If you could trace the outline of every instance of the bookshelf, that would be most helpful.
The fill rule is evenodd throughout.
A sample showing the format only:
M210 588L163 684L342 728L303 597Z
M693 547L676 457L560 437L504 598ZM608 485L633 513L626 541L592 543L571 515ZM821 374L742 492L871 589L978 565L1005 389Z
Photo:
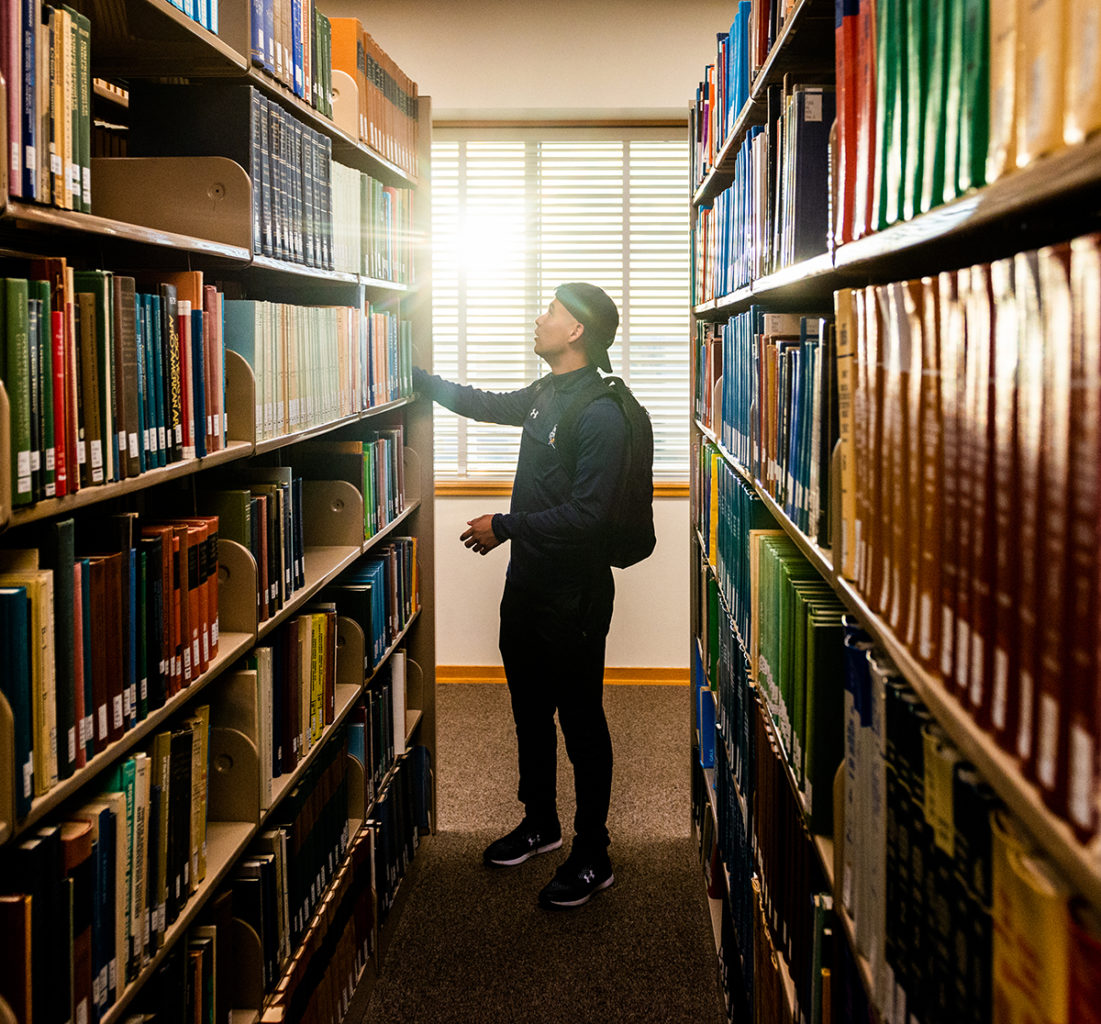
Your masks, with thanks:
M202 515L208 491L233 487L248 474L292 470L301 498L287 489L286 519L269 521L297 578L262 617L259 592L269 577L258 548L222 535L217 546L217 650L147 710L124 703L122 735L89 747L85 762L19 807L22 778L15 759L18 721L9 698L0 693L0 857L7 866L21 845L80 812L164 734L177 731L202 708L211 708L201 797L192 792L205 822L205 876L186 894L174 920L157 925L155 907L121 926L147 938L131 964L119 963L114 992L96 1011L102 1024L114 1024L171 1005L194 1005L179 970L204 925L220 928L218 1005L239 1022L286 1019L306 1010L318 1020L339 1021L351 1000L368 996L421 859L414 855L435 822L434 765L436 761L432 415L403 382L412 364L431 366L430 210L430 99L421 96L416 107L418 173L413 173L359 139L359 93L352 77L333 74L342 94L331 118L255 65L250 53L250 4L237 0L221 3L216 33L165 0L90 0L77 6L91 23L91 74L127 88L96 89L94 102L111 104L111 120L129 125L128 91L148 78L185 80L185 89L246 85L331 148L333 162L415 197L410 225L397 229L411 265L390 277L368 267L365 241L359 272L330 270L259 252L252 230L254 182L239 164L222 156L109 157L91 160L92 212L61 209L4 193L0 214L0 259L5 277L28 277L32 259L63 256L71 267L141 272L143 281L184 269L198 272L227 299L344 310L360 343L313 326L290 364L278 363L288 429L267 429L257 413L268 393L258 367L228 346L217 354L224 360L225 427L212 450L128 473L54 497L22 501L12 494L14 448L8 387L0 380L0 550L37 549L44 532L72 519L76 534L109 516L136 514L142 523L173 515ZM265 980L265 936L243 921L230 898L239 875L268 833L298 829L305 844L323 811L334 839L296 923L297 948L291 948L288 921L275 967ZM281 643L311 620L299 669L315 686L294 742L303 746L274 766L266 763L263 700L251 729L221 721L228 689L260 673L255 660ZM384 563L387 590L383 642L351 616L316 610L357 566ZM365 508L367 471L342 478L302 445L321 442L375 448L380 432L390 438L386 465L372 463L370 481L384 514ZM35 931L25 970L39 1020L39 1002L61 954ZM393 346L369 349L368 317L383 312L393 320ZM326 350L343 359L337 400L318 390ZM383 730L357 754L346 746L364 720ZM0 116L0 180L8 181L8 116ZM323 947L331 968L305 983L304 966ZM125 951L104 920L103 957ZM291 367L307 378L314 384L295 398ZM0 995L0 1019L24 1020ZM105 628L96 609L88 615L97 643ZM153 590L134 590L130 597L153 608ZM0 109L18 110L0 80ZM396 705L400 663L404 707ZM311 207L304 194L295 215Z
M891 667L895 678L913 694L963 763L972 765L1021 834L1025 849L1049 870L1055 910L1071 935L1071 949L1080 951L1075 907L1101 906L1101 840L1094 829L1075 828L1064 805L1035 778L1028 762L995 736L994 726L974 709L966 691L962 692L918 656L912 630L909 636L880 598L870 599L868 582L843 571L842 444L828 458L829 529L812 537L796 522L791 508L762 479L756 446L760 437L737 438L738 455L730 438L741 426L725 424L719 402L737 391L757 416L756 377L750 385L744 362L722 373L724 353L715 357L721 369L706 382L720 381L713 392L700 383L705 343L701 332L713 331L717 353L721 328L734 316L758 309L764 314L798 312L806 316L833 321L835 296L847 290L887 290L896 283L966 272L1035 251L1062 252L1061 245L1098 230L1097 200L1101 193L1098 153L1101 141L1095 133L1076 144L1059 147L923 212L845 241L835 240L832 221L820 253L762 276L737 289L695 301L692 310L693 335L699 345L693 367L692 443L695 462L703 445L723 463L725 473L735 475L767 514L772 528L782 531ZM698 215L736 182L735 159L754 127L766 124L769 92L789 73L816 83L834 67L832 5L808 0L787 5L786 18L773 35L774 43L750 71L747 100L723 123L723 136L708 166L697 169L690 184L692 219L699 226ZM821 835L802 829L833 899L835 941L841 936L860 987L878 1019L891 1019L899 1009L884 1005L884 976L866 956L867 935L846 911L841 886L846 824L836 816L846 797L842 761L835 786L833 834ZM704 471L700 468L692 480L691 558L692 612L691 658L705 689L709 684L708 628L712 627L707 587L717 580L711 541L703 527L711 515ZM714 780L720 759L700 776L710 800L695 802L695 827L702 844L705 828L718 830L725 810L715 795ZM1057 956L1048 955L1061 989L1072 1002L1081 993ZM756 793L751 779L748 793L735 788L734 813L744 821L750 820ZM698 701L692 700L690 716L691 756L697 771L701 748ZM732 631L743 652L750 649L739 635L735 613L720 596L719 629ZM767 712L758 680L750 679L769 735L781 748L780 727ZM800 802L803 786L782 756L775 771ZM716 942L723 965L731 959L723 928L716 922ZM738 881L726 872L727 892L722 913L729 914ZM1099 968L1092 952L1070 952L1069 957L1081 956L1086 975ZM1002 977L994 1000L1022 998ZM831 204L837 204L841 179L828 178ZM755 985L751 969L730 985L744 984L751 994ZM974 591L977 581L962 562L963 586ZM740 455L744 443L754 448L754 464L747 466ZM754 954L740 935L737 951L743 962ZM717 728L715 746L731 741L721 721ZM998 957L1014 956L1009 941L1002 938ZM700 152L700 126L696 121L690 143ZM722 697L715 692L716 718L722 717ZM1009 913L994 895L994 914ZM1006 537L987 537L986 543L1010 544ZM1070 432L1089 427L1068 418ZM991 327L991 351L1006 342L995 338ZM697 226L693 246L700 247L702 235ZM799 1007L803 1019L813 1020L807 1007ZM933 972L926 980L931 986L939 980ZM992 686L991 677L980 677L984 686ZM829 172L839 173L835 156ZM835 134L830 145L842 147ZM864 827L875 828L875 822L862 821ZM1021 934L1008 929L1016 942ZM991 437L995 413L990 411ZM746 994L733 991L730 999Z

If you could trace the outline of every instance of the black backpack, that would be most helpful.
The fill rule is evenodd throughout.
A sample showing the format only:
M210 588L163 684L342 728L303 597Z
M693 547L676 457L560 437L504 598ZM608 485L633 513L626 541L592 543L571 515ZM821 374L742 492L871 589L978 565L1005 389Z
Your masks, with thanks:
M609 376L599 379L575 398L558 422L555 435L555 445L572 477L576 464L576 424L581 413L590 402L608 394L615 399L623 412L628 428L628 450L629 464L621 500L615 511L609 541L609 560L611 565L622 568L633 565L650 556L656 544L653 515L653 433L649 415L621 378Z

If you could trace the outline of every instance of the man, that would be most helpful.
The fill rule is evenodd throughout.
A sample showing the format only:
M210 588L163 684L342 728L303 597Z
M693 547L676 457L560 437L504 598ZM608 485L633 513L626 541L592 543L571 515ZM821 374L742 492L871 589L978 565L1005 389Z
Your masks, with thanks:
M628 448L628 427L618 403L610 397L593 398L574 419L570 459L556 445L557 424L572 402L599 382L598 368L610 372L608 351L619 325L618 309L605 291L587 282L560 285L546 312L535 320L534 350L549 366L551 374L514 393L498 394L461 386L416 370L415 387L449 409L473 419L522 426L523 430L509 513L485 514L470 521L460 538L471 551L484 555L508 540L512 544L500 614L500 645L516 727L519 769L518 796L526 811L520 825L485 849L484 860L490 866L513 866L563 845L556 805L556 710L575 777L576 811L572 851L538 897L547 908L577 906L614 883L606 824L612 777L612 747L602 702L605 641L612 613L614 586L606 547L611 518L623 480Z

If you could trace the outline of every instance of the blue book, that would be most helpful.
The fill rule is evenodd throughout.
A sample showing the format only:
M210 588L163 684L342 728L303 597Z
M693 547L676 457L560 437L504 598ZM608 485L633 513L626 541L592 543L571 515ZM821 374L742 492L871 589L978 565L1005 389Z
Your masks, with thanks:
M153 378L153 388L155 407L155 447L158 467L167 465L168 445L166 414L165 372L165 358L162 324L161 300L159 294L151 294L147 296L148 302L148 318L152 356Z
M263 7L264 46L264 68L273 74L276 66L275 53L275 0L261 0Z
M291 0L291 28L292 32L291 55L293 74L293 90L295 95L301 98L305 98L305 77L304 70L302 28L302 0Z
M194 439L196 456L200 458L207 454L207 428L204 344L204 314L202 309L193 309L191 315L192 326L191 330L192 344L192 379L194 399L194 420L195 424Z
M697 719L700 747L700 761L703 768L713 768L715 757L715 701L710 687L701 685L697 689L698 701L698 710Z
M139 472L144 472L147 468L147 450L148 438L146 429L147 425L148 377L146 370L146 326L143 314L143 303L140 295L135 295L136 372L137 376L137 421Z
M29 604L25 586L0 588L0 689L10 706L14 721L14 753L16 817L21 819L29 812L34 793L33 750L33 727L30 659L30 625Z
M39 21L40 5L33 0L22 0L22 55L23 77L22 131L24 147L23 160L23 198L27 200L44 199L38 193L38 162L40 148L38 134L37 81L36 56L37 50L36 25Z

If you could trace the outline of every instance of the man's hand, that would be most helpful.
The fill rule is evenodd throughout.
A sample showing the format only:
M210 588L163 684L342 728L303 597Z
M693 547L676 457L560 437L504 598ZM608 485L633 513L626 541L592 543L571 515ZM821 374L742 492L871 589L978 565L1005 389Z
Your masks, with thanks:
M468 522L468 529L461 534L460 539L468 549L483 556L500 544L492 528L492 514L487 514L478 517Z

